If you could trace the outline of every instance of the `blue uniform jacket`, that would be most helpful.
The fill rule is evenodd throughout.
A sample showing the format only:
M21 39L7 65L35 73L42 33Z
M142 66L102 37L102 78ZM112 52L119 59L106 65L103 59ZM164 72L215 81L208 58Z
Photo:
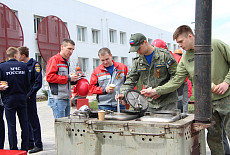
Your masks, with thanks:
M7 81L9 87L5 90L1 92L2 98L3 103L8 107L13 108L16 106L19 106L16 104L21 103L26 104L26 95L28 92L29 84L28 69L26 64L22 62L20 62L15 59L11 59L8 61L0 64L0 81Z
M36 95L37 91L42 87L42 70L41 66L37 61L32 58L26 63L29 71L29 77L30 85L28 95L27 93L27 98L33 95Z

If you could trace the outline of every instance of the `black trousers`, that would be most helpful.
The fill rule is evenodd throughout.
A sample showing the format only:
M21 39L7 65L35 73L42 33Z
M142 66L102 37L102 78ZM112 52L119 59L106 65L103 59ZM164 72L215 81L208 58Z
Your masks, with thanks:
M5 129L3 117L4 111L4 107L0 105L0 149L3 149L4 147L5 133Z
M16 111L18 116L18 117L21 128L21 136L22 140L21 145L21 150L28 150L29 136L28 123L27 108L26 103L23 103L24 105L17 103L17 105L8 103L7 104L4 104L5 110L5 114L8 126L8 133L10 149L13 150L18 150L17 144L17 140L16 123ZM6 106L9 104L10 105L16 105L12 107L10 106Z
M37 113L36 96L37 95L33 95L29 97L31 98L27 100L27 109L28 113L29 129L29 146L32 147L35 145L36 146L40 148L44 147L43 146L41 138L41 130L39 118Z

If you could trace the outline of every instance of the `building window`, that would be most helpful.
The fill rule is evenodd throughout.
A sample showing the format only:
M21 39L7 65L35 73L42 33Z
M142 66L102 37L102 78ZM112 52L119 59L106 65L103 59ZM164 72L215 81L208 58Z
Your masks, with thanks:
M121 57L121 63L125 64L127 66L128 65L128 61L127 57Z
M177 48L177 44L173 44L174 50L173 50L174 52Z
M112 56L112 58L116 63L118 60L118 56Z
M110 29L109 32L110 41L111 43L115 43L117 38L116 37L116 30Z
M78 59L78 63L82 71L82 72L86 72L88 68L88 58L84 58L80 57Z
M11 10L18 18L18 11L14 10L11 9Z
M38 29L40 23L44 17L38 16L35 15L34 18L34 33L37 33Z
M40 53L35 53L35 59L40 63L44 73L45 71L46 73L46 66L47 64L42 57Z
M77 40L80 41L85 42L86 40L86 36L87 28L86 27L78 26L77 27Z
M94 69L100 65L100 59L94 58L93 61L93 69Z
M120 32L120 44L125 44L126 42L126 33L124 32Z
M153 40L149 38L148 37L148 42L151 46L151 44Z
M93 29L92 30L92 42L98 44L99 42L99 30Z

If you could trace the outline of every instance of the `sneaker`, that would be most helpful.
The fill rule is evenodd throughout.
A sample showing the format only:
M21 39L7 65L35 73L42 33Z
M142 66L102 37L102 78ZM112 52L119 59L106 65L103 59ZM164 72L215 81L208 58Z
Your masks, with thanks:
M32 150L29 151L29 153L36 153L43 150L43 148L40 148L35 146Z

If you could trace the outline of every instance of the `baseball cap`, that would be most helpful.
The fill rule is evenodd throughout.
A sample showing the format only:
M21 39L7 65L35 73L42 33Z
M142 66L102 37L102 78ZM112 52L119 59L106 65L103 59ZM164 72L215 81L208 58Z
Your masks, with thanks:
M131 47L130 48L129 53L132 52L136 52L140 47L140 46L144 41L145 39L146 41L146 38L143 34L139 33L135 33L137 34L132 34L129 42Z

